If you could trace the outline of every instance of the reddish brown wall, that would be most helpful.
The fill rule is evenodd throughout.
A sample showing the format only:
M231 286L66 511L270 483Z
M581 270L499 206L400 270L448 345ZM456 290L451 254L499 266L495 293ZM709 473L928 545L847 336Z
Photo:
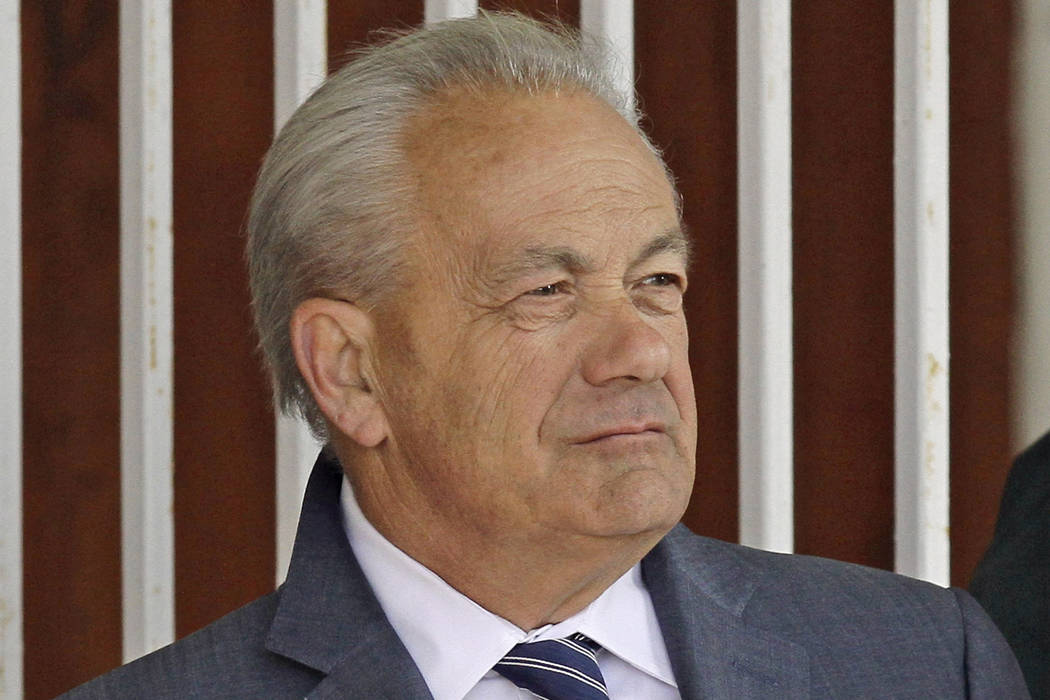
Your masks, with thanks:
M1012 3L962 2L951 4L949 32L951 47L949 160L950 164L950 246L951 364L950 400L952 582L965 586L990 540L1011 453L1009 423L1011 396L1009 351L1014 319L1013 173L1011 166L1011 106L1010 75L1013 28Z
M27 2L22 6L23 123L24 551L25 689L28 698L50 697L93 674L119 663L121 638L119 492L119 357L117 19L115 3Z
M875 0L845 3L822 0L793 4L793 221L795 234L796 550L893 568L893 355L894 351L893 198L893 4Z
M70 0L23 4L25 359L25 621L27 698L50 697L120 661L117 20L116 3ZM798 550L892 567L892 349L892 3L813 0L793 5L796 455L796 523ZM265 385L254 354L241 253L244 216L252 180L272 132L272 16L268 3L189 0L174 4L175 133L175 492L177 629L182 635L272 587L274 571L273 433ZM736 32L734 4L650 0L636 9L636 72L650 130L676 173L698 252L688 302L692 362L701 418L698 481L686 521L700 532L732 540L737 533L736 294ZM990 533L1008 459L1008 343L1012 309L1008 75L1011 19L1007 3L953 3L951 84L953 581L964 584ZM328 42L333 65L375 28L419 23L423 3L331 0ZM519 0L498 3L578 21L579 1Z
M273 133L272 22L270 4L182 0L173 4L174 306L175 543L176 633L181 636L272 589L274 577L274 435L268 393L254 351L248 293L243 264L243 225L254 176Z

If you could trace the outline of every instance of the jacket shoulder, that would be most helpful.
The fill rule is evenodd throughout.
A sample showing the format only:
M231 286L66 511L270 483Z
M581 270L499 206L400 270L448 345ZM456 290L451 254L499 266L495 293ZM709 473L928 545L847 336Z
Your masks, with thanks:
M676 528L667 538L668 556L675 568L711 572L702 584L723 600L735 596L740 612L753 617L769 612L773 626L786 616L779 613L785 605L804 608L810 617L828 615L835 619L845 615L903 612L915 607L928 609L929 614L948 624L961 622L955 594L949 589L880 569L820 557L797 554L779 554L695 535L684 528ZM718 589L726 587L733 589L732 596Z
M999 631L969 594L875 568L812 556L779 554L696 536L684 528L676 528L666 540L664 574L685 577L708 598L752 629L758 629L805 648L810 660L814 689L850 687L862 675L892 681L891 686L954 689L961 695L976 698L1027 698L1017 665ZM674 604L688 605L680 595L675 597Z
M277 591L247 604L184 638L84 684L61 696L62 700L94 700L150 697L159 699L198 698L304 697L319 681L322 676L316 671L266 649L266 639L281 593Z

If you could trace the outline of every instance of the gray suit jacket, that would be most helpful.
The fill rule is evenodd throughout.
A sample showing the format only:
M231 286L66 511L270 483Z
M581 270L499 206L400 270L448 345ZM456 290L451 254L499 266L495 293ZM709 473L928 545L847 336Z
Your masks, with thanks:
M896 698L1028 698L1018 667L1003 639L977 604L964 592L943 589L877 570L811 557L777 555L698 537L679 525L643 561L643 575L652 596L682 696L687 699ZM287 581L279 589L178 642L71 691L64 698L357 698L361 700L431 698L423 679L383 613L355 559L342 528L339 498L341 474L337 463L321 458L310 479Z

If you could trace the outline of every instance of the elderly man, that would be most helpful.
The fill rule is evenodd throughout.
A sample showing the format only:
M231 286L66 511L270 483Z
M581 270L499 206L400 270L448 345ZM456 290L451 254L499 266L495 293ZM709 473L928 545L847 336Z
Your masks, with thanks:
M677 195L656 149L639 130L628 99L614 90L601 59L570 33L515 16L493 14L418 30L365 52L327 81L288 122L265 160L251 208L249 256L258 331L283 407L300 411L327 443L308 487L287 582L280 589L182 641L74 691L70 697L561 698L1027 697L1016 664L989 620L966 594L855 566L809 558L774 555L696 537L678 525L693 483L697 422L682 306L690 247L680 225Z

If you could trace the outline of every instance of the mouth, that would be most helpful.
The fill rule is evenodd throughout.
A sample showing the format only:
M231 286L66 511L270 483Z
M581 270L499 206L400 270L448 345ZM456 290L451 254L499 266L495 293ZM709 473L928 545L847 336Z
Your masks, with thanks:
M623 439L642 439L664 435L666 431L663 423L653 422L639 424L633 424L604 428L573 442L580 445L592 444Z

